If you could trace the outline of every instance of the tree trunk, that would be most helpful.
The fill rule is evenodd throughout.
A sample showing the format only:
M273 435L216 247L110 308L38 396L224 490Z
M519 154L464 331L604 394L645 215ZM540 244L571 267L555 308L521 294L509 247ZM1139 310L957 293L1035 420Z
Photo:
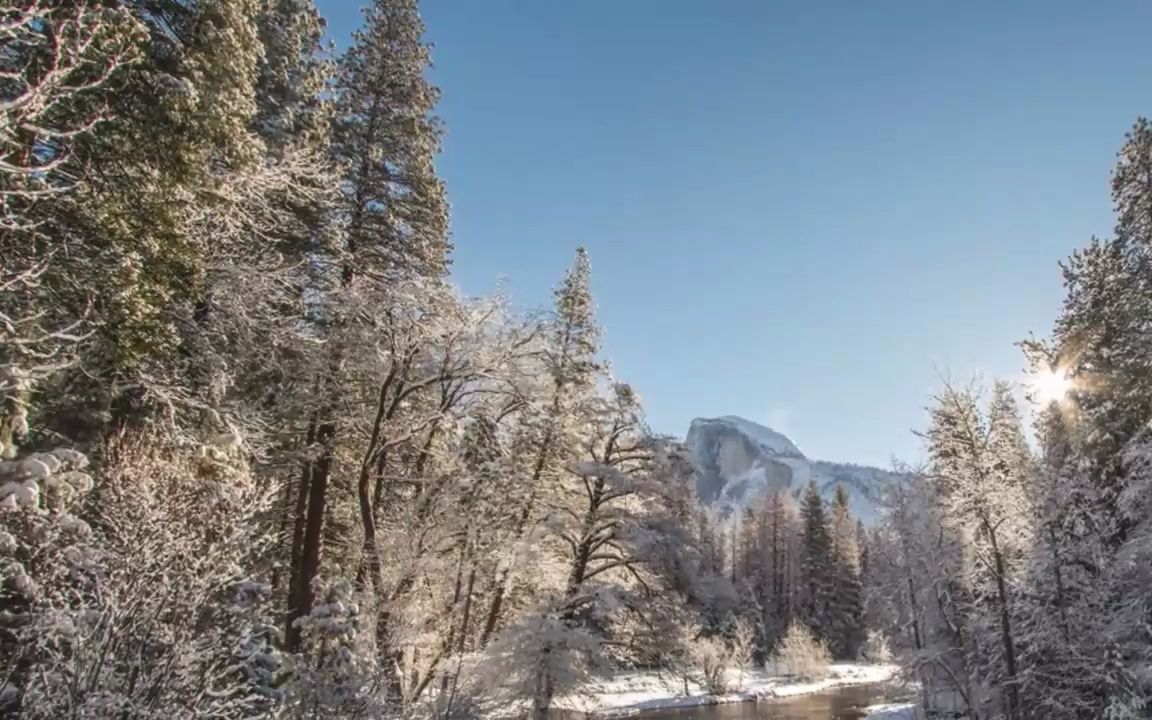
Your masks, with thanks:
M370 438L364 451L359 470L357 488L358 505L363 532L363 543L361 565L368 564L368 573L357 571L357 580L361 590L365 587L366 576L371 577L377 596L383 596L383 575L378 553L375 513L374 493L370 493L372 467L379 454L387 408L388 393L392 384L393 374L389 373L386 379L381 383L377 399L377 407Z
M293 622L301 616L302 590L300 589L303 573L302 561L303 557L302 551L306 527L306 512L312 477L314 469L312 460L308 459L304 461L301 471L300 483L296 494L294 512L294 524L290 550L290 570L285 634L286 642L290 650L298 649L298 634L293 629ZM316 440L317 426L316 414L314 412L309 421L306 437L306 452Z
M512 547L521 541L527 529L534 507L536 491L551 451L553 436L551 426L543 440L531 480L532 490L517 520ZM480 640L480 648L486 647L499 621L510 577L512 562L507 562L499 570L495 584L493 600L490 605L485 624ZM559 399L553 401L554 414L558 411Z
M476 565L473 563L469 573L462 612L461 631L458 637L457 646L455 649L457 653L463 653L466 649L466 642L471 621L470 617L477 570Z
M994 529L985 521L985 528L989 535L994 557L996 573L996 581L1000 610L1000 619L1002 640L1008 677L1008 714L1009 720L1017 720L1019 716L1019 693L1017 685L1017 671L1015 649L1012 633L1007 590L1004 575L1005 571L1002 553L999 550Z
M579 543L576 547L560 613L560 621L566 625L572 623L575 617L575 609L571 603L577 596L586 576L595 540L594 531L600 516L599 512L605 489L605 481L603 477L597 477L585 516ZM533 713L535 718L543 718L547 716L554 693L553 681L547 659L552 651L552 647L545 647L543 654L545 659L538 668L534 698Z
M533 720L548 720L550 706L554 691L554 687L548 661L551 650L546 648L535 680L533 699Z
M923 649L920 631L919 620L919 615L913 577L910 573L907 579L908 588L910 612L912 620L912 625L914 644L914 648L918 651Z
M1066 614L1065 593L1062 574L1061 563L1059 556L1057 542L1054 528L1050 525L1048 529L1053 560L1054 576L1056 587L1056 603L1060 620L1063 639L1066 643L1070 642L1070 630Z
M314 599L313 582L318 575L321 555L328 483L330 479L333 456L332 440L335 434L335 422L327 421L319 425L315 439L324 446L321 455L312 469L308 490L299 573L290 614L285 644L292 653L300 650L301 632L294 621L309 614L313 607Z
M464 630L457 623L457 611L460 606L463 590L463 570L468 552L466 540L466 547L462 548L457 566L451 607L452 609L449 619L449 629L444 645L446 652L450 652L455 648L457 634L463 636ZM448 690L450 679L446 673L441 679L441 694L445 694Z

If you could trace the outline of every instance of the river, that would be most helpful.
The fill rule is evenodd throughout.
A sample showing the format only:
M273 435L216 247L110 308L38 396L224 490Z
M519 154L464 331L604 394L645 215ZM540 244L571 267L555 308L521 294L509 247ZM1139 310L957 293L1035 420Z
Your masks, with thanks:
M819 693L756 703L735 703L674 709L645 711L632 717L638 720L858 720L866 714L863 709L867 706L896 700L886 686L881 684L845 686Z

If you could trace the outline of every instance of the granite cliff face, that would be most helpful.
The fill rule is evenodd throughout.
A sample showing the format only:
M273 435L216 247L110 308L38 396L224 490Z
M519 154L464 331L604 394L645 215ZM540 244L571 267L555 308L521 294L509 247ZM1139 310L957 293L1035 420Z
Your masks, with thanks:
M753 505L770 492L785 489L798 498L809 481L815 479L824 497L831 499L837 484L843 485L848 492L853 513L867 524L877 520L879 496L885 486L899 478L899 474L873 467L810 460L783 434L739 417L726 416L712 419L698 418L692 422L685 442L693 456L697 471L697 492L700 502L730 511Z

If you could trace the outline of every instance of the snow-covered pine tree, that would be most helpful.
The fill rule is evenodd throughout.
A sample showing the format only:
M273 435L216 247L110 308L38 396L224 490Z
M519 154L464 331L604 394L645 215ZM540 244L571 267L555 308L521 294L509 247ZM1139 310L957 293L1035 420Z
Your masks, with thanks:
M75 308L90 308L94 298L87 286L74 284L85 263L94 261L93 248L64 219L77 210L77 200L90 169L77 158L78 150L116 116L112 107L121 81L142 58L143 25L125 8L112 9L88 4L63 5L45 0L8 5L0 22L0 78L0 220L0 338L0 457L8 458L17 415L23 416L24 395L33 384L55 374L82 355L93 328Z
M766 495L757 518L759 523L760 569L760 585L759 600L762 613L762 623L765 649L770 649L782 637L793 621L797 553L796 548L798 532L796 502L784 489Z
M858 550L860 561L860 576L862 585L866 587L869 583L869 547L868 530L864 525L862 519L856 519L856 543Z
M831 637L834 630L833 611L832 607L834 587L834 549L824 502L813 479L806 487L800 508L801 524L801 549L799 582L801 589L801 611L803 619L818 640L825 642Z
M968 652L968 671L1000 690L1003 710L1009 720L1021 717L1019 694L1020 671L1017 654L1019 640L1012 624L1018 601L1013 591L1020 569L1023 549L1031 537L1031 516L1027 495L1027 466L1022 466L1016 436L1020 435L1019 415L1006 386L996 386L987 416L980 411L977 391L944 387L932 409L932 425L927 435L932 472L945 529L965 553L954 580L962 597L960 608L966 618L964 631L972 644Z
M295 146L325 145L328 139L329 108L322 95L331 71L326 61L322 58L324 23L312 0L261 0L257 24L263 50L255 92L257 108L254 117L255 127L273 155Z
M1124 273L1113 275L1100 290L1113 290L1087 319L1103 326L1110 334L1098 336L1105 344L1085 359L1074 357L1078 378L1072 394L1082 441L1075 450L1081 458L1081 473L1086 469L1100 491L1107 520L1098 527L1110 532L1105 537L1108 548L1115 548L1104 580L1111 600L1104 632L1097 634L1102 652L1103 713L1109 717L1128 718L1146 715L1152 707L1152 682L1147 671L1152 664L1152 634L1148 622L1152 608L1148 600L1152 579L1147 572L1150 538L1148 491L1152 486L1152 439L1149 435L1149 420L1152 416L1152 327L1147 320L1152 312L1152 123L1140 117L1126 137L1112 179L1112 197L1117 218L1114 241L1123 251ZM1060 357L1072 356L1074 348L1062 343ZM1108 462L1100 454L1115 449Z
M412 306L422 298L440 301L447 290L440 285L449 262L447 203L433 163L440 146L440 125L433 112L439 94L425 79L431 55L423 37L423 25L414 0L377 0L365 10L364 23L339 61L333 84L331 154L340 177L339 196L330 213L340 232L332 254L322 259L324 290L320 303L319 331L327 343L326 356L316 369L314 401L304 432L303 444L319 449L303 460L294 531L300 550L293 554L289 587L288 644L292 649L300 646L300 635L293 622L311 612L313 581L320 573L324 545L349 541L336 522L324 530L335 466L341 451L364 457L341 432L340 396L357 390L357 379L344 375L350 347L363 342L375 332L373 321L388 316L389 308L403 309L402 317L411 319L426 309L438 314L441 308ZM357 490L360 522L365 535L371 535L374 525L361 477ZM354 518L358 511L343 507L337 514ZM365 537L362 545L370 550L376 538ZM347 518L343 524L352 527L355 521ZM335 482L354 482L337 476ZM387 361L404 362L399 356Z
M1036 368L1067 375L1070 385L1069 397L1045 410L1040 431L1044 458L1037 492L1038 528L1029 568L1042 590L1029 610L1037 653L1036 686L1029 691L1054 713L1084 713L1096 716L1136 717L1145 712L1152 689L1138 677L1152 655L1152 636L1130 630L1146 610L1135 598L1147 595L1147 581L1131 569L1140 566L1144 541L1142 503L1134 499L1144 492L1148 419L1152 414L1152 331L1145 320L1152 311L1152 250L1152 126L1141 117L1126 136L1112 179L1112 195L1117 221L1113 238L1092 240L1088 246L1074 253L1063 265L1066 296L1050 343L1024 343ZM1042 622L1041 614L1054 606L1057 625Z
M743 509L739 516L739 520L736 530L737 534L734 564L736 578L739 583L746 586L750 589L755 588L759 583L759 570L761 549L759 544L758 521L755 510L751 505Z
M590 266L586 249L578 248L573 265L556 291L553 315L546 329L542 357L543 389L520 413L513 443L513 453L519 463L516 487L517 516L503 562L492 581L494 592L488 603L480 645L485 645L500 624L510 583L514 578L514 564L519 546L533 529L541 500L554 490L564 464L579 460L580 450L589 421L590 399L601 365L598 358L600 329L596 323L590 285Z
M1023 639L1021 663L1028 671L1021 682L1022 705L1035 709L1035 716L1061 720L1085 717L1099 717L1105 704L1105 686L1100 673L1104 666L1104 631L1108 615L1108 591L1103 581L1108 554L1106 538L1111 535L1102 524L1100 492L1087 474L1080 472L1069 433L1072 407L1067 401L1058 401L1041 410L1036 421L1038 441L1043 450L1031 490L1036 529L1025 559L1022 582L1028 593L1021 598L1020 633Z
M342 212L347 257L343 271L345 276L363 274L377 279L398 274L437 278L447 271L451 249L444 187L432 165L440 147L441 127L433 112L440 93L425 78L431 58L416 0L376 0L364 10L363 26L354 34L352 45L341 58L334 83L333 156L342 169L344 202Z
M1086 464L1083 469L1099 487L1113 522L1114 542L1123 542L1127 524L1117 514L1116 503L1124 487L1123 447L1141 433L1152 411L1152 332L1143 321L1152 310L1152 293L1147 280L1152 269L1152 237L1149 232L1152 203L1152 186L1149 182L1149 156L1152 152L1152 126L1141 117L1125 139L1112 180L1112 194L1117 220L1113 239L1093 239L1087 247L1077 251L1063 264L1066 297L1054 330L1052 345L1047 351L1049 366L1070 377L1076 421L1093 430L1082 434L1082 444L1077 449Z
M830 613L831 630L829 634L829 648L834 656L845 659L856 659L865 637L863 622L863 591L861 577L861 562L857 531L857 524L850 511L848 496L842 485L838 484L832 505L832 514L830 527L833 552L832 567L833 577Z
M205 270L216 258L250 246L253 194L265 184L238 181L237 174L257 172L264 153L264 142L250 130L256 108L254 91L262 50L256 27L257 1L201 0L186 2L125 2L148 31L144 57L118 87L111 120L76 153L102 176L102 182L87 184L68 228L93 246L81 285L97 296L103 332L94 337L86 363L89 372L119 376L114 386L132 390L109 394L107 385L83 386L84 377L71 378L73 391L102 395L109 407L102 417L60 409L64 431L105 434L109 428L160 410L197 415L164 391L173 385L182 389L190 380L202 387L211 371L200 362L201 333L186 334L205 289Z

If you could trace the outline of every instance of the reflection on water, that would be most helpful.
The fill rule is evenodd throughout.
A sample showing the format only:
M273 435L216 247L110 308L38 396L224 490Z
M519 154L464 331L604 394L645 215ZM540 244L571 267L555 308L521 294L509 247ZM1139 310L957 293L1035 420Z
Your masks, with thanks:
M827 692L786 699L756 703L738 703L644 712L633 717L645 720L857 720L865 716L864 707L891 700L884 686L876 685L845 686Z

